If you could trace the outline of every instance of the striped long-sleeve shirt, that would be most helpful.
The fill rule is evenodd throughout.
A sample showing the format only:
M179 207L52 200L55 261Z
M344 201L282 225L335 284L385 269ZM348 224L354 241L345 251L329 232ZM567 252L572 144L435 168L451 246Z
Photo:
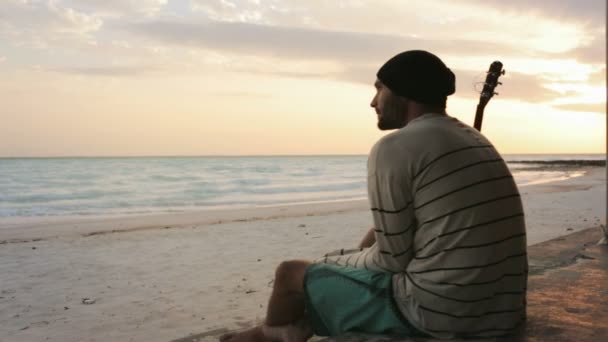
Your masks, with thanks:
M411 121L406 127L385 136L373 148L368 159L368 191L375 227L376 242L372 247L359 251L343 251L325 257L320 261L393 273L393 295L402 313L417 328L438 338L499 336L514 332L525 319L527 274L528 270L524 215L518 189L506 164L490 142L476 130L447 115L426 114Z

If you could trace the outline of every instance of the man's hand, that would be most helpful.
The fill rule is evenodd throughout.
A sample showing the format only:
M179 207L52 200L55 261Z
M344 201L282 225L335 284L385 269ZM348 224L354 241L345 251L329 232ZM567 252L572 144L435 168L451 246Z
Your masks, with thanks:
M361 248L368 248L370 247L376 242L375 238L374 227L372 227L366 234L362 240L358 247Z

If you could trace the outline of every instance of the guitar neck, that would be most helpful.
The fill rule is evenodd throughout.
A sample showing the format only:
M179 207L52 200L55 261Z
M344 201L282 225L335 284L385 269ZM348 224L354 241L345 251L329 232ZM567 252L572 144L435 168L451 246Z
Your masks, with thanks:
M479 131L481 131L482 122L484 109L487 104L492 97L496 94L494 91L497 85L499 85L498 78L506 72L502 68L503 64L499 61L494 61L490 66L485 80L483 89L480 96L479 102L477 106L474 124L474 127Z
M474 128L478 130L479 131L481 131L483 116L485 106L481 106L483 105L481 103L477 105L476 113L475 115Z

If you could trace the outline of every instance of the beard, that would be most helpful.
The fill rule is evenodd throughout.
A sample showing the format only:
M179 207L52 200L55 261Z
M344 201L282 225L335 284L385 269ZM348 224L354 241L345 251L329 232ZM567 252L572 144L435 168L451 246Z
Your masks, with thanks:
M386 98L383 104L381 113L378 116L378 121L377 125L380 130L386 130L397 129L401 128L405 126L407 112L407 108L403 102L396 96L392 94Z

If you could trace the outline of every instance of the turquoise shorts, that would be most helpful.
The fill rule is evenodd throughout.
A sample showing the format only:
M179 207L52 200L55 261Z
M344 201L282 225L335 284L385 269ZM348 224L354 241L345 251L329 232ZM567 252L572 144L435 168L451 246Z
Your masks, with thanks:
M412 326L402 315L397 307L392 294L392 275L388 273L378 272L355 268L324 264L312 264L307 268L304 283L307 316L316 336L334 336L349 332L359 332L363 333L420 336L424 335Z

